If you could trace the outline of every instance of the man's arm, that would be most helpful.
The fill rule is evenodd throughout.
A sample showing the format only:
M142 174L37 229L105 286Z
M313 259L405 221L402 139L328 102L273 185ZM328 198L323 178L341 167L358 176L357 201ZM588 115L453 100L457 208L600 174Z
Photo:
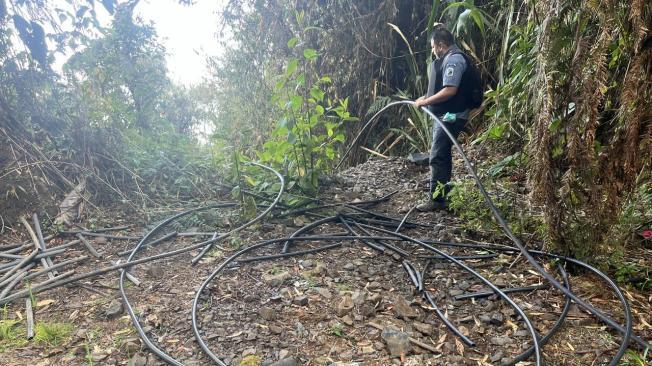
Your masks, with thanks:
M416 100L413 104L417 107L433 104L441 103L446 101L453 97L458 91L458 87L452 86L446 86L439 91L435 94L427 98L422 97Z

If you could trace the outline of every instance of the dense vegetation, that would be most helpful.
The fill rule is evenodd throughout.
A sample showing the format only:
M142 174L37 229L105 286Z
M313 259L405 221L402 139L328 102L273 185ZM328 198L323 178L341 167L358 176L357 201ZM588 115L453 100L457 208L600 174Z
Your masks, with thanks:
M622 253L625 246L644 243L638 232L652 224L652 106L652 42L648 28L652 21L652 9L649 1L606 1L528 2L512 0L465 2L375 0L231 1L222 12L219 25L229 39L220 39L225 53L209 61L211 72L202 84L189 89L172 84L166 75L165 52L153 28L138 21L132 14L139 1L72 1L70 10L56 8L54 1L0 0L0 158L5 221L38 202L51 205L80 183L85 184L89 206L105 206L118 200L141 212L166 200L210 199L217 181L236 177L235 184L247 184L265 190L264 179L253 172L227 169L249 158L281 168L297 194L317 195L320 176L331 173L344 144L356 134L365 118L393 99L414 99L424 93L429 58L428 33L434 22L446 23L466 50L478 61L487 84L486 104L473 120L466 141L474 143L489 156L478 162L485 178L495 187L530 195L526 209L520 199L502 203L524 233L541 233L549 246L582 258L600 253ZM366 138L366 147L383 155L399 155L429 147L431 121L410 107L389 114ZM472 221L483 217L463 208L476 207L471 185L461 182L455 196L458 213ZM209 145L200 145L192 130L204 123L216 126ZM60 74L51 69L55 54L72 54ZM111 25L104 29L97 20L96 10L111 13ZM348 163L367 159L361 149Z

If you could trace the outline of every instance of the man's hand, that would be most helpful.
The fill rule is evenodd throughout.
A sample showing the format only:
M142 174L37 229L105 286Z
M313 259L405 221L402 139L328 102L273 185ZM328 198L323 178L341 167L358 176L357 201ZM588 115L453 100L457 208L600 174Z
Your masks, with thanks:
M422 96L413 102L413 104L414 106L418 108L419 107L424 106L427 104L425 103L426 97L424 96Z
M427 98L422 96L413 102L413 105L418 108L419 107L428 105L433 104L438 104L446 101L453 97L458 92L458 87L446 86L434 95Z

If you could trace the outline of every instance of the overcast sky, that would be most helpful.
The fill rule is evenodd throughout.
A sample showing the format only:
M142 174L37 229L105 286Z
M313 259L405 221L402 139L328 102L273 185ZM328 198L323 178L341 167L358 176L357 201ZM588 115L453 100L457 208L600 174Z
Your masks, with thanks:
M195 0L196 4L189 6L181 6L177 0L141 0L135 10L135 15L143 20L144 24L152 24L156 30L159 40L166 48L169 76L174 82L188 86L199 83L207 73L206 62L206 57L220 55L220 50L216 38L218 14L226 0ZM95 7L101 25L106 27L110 26L111 16L98 2ZM54 70L60 71L62 66L73 53L66 54L56 53L53 65ZM55 0L55 6L74 12L70 5L64 0ZM69 23L63 23L63 29L69 27ZM46 32L51 33L53 29L48 29L46 24ZM15 42L21 42L16 38Z
M146 21L152 22L159 36L160 40L167 49L167 62L170 75L173 81L186 85L196 84L201 81L202 76L206 75L206 55L214 56L220 53L215 33L218 29L218 17L217 12L224 4L225 0L195 0L196 4L189 6L181 6L177 0L142 0L135 9L135 13Z

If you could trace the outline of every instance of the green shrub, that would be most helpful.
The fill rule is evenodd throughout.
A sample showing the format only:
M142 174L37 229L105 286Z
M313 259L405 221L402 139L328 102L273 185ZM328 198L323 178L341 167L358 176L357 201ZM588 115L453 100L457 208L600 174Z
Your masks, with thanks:
M47 344L49 346L57 346L69 336L73 328L72 324L64 323L38 323L35 328L35 332L34 341Z

